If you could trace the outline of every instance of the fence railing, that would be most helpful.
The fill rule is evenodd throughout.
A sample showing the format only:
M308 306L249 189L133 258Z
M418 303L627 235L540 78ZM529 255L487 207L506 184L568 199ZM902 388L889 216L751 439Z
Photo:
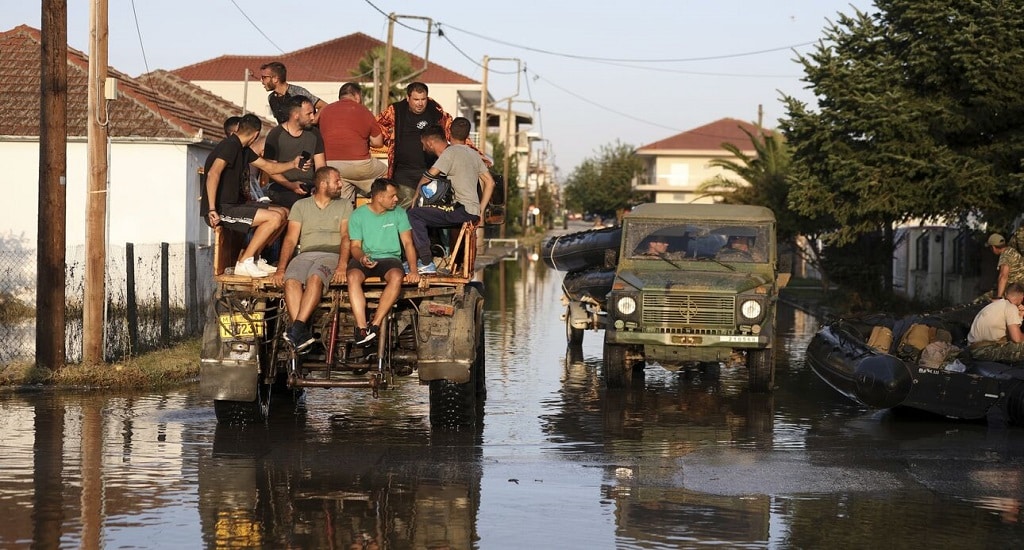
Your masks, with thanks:
M109 246L107 252L104 356L109 361L153 350L201 333L207 304L212 294L212 250L192 243L171 243L148 244L126 243L122 246ZM21 240L0 238L0 364L33 360L35 356L36 298L36 253ZM66 264L66 287L65 354L68 364L81 361L82 333L82 308L84 292L84 246L68 248Z

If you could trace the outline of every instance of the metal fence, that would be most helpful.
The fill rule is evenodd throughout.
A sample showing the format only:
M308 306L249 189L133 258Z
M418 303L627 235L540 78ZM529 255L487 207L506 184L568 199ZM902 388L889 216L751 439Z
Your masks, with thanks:
M212 293L212 250L189 243L126 244L119 246L109 245L107 252L104 356L109 361L156 349L201 333L206 305ZM0 364L23 360L32 361L35 356L36 296L36 251L23 239L0 237ZM81 361L82 343L82 307L84 291L84 246L68 248L66 259L66 295L65 350L67 363Z

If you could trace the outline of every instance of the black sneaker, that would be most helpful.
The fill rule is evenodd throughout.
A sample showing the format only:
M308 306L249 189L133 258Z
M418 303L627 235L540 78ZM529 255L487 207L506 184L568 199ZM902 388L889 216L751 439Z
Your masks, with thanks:
M310 329L307 328L301 329L294 324L285 331L284 338L288 342L295 348L296 352L301 352L309 348L315 341L315 339Z
M362 346L366 346L376 338L379 331L379 327L375 325L371 325L367 328L359 328L359 338L356 342L356 345Z

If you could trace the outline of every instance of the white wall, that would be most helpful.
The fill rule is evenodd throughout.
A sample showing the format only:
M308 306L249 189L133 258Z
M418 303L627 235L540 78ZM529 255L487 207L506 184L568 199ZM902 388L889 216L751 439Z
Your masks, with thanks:
M174 243L193 242L206 243L208 231L198 215L199 177L197 170L205 161L208 151L204 148L182 144L168 144L114 143L111 148L108 214L110 243L121 245L126 242L144 244L165 242ZM7 214L0 221L0 235L17 237L22 236L34 244L38 234L38 172L39 144L35 142L0 142L0 162L8 168L7 203L18 207L5 209ZM68 248L85 243L87 165L86 144L74 142L67 145L66 232Z

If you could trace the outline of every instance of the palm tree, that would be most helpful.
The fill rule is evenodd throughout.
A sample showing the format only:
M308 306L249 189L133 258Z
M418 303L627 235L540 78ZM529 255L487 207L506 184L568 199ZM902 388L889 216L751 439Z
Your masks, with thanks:
M817 243L823 227L822 223L799 214L789 207L789 192L793 184L790 170L792 157L781 134L761 130L757 136L742 126L741 130L749 138L755 153L750 156L733 143L723 143L722 147L732 154L734 158L713 159L708 164L726 171L701 184L697 190L707 196L716 196L724 203L758 205L771 209L776 214L778 242L787 244L796 255L821 273L824 288L828 288L827 276L822 267L822 253ZM799 243L801 235L806 239L806 246Z
M405 96L405 86L407 82L402 81L413 74L410 57L401 51L393 48L391 67L391 90L387 97L382 98L382 105L386 106L392 102L402 100ZM384 63L386 52L386 46L377 46L370 50L360 59L356 68L350 71L352 76L360 79L373 77L375 60L380 60L380 71L384 71ZM372 100L372 94L364 93L364 104Z

